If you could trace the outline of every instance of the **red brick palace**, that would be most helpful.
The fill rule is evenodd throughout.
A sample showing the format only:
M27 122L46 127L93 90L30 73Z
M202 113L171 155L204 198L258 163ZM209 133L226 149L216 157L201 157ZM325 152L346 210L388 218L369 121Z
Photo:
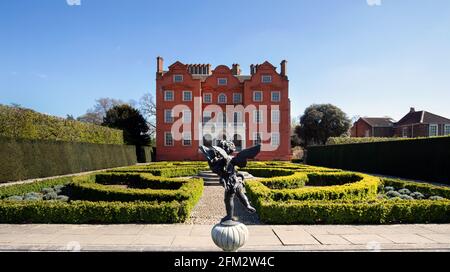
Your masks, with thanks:
M290 140L290 115L289 82L286 73L287 63L284 59L280 65L280 71L267 61L262 64L250 66L250 75L241 75L241 70L239 64L233 64L231 68L221 64L212 70L210 64L184 64L178 61L169 66L168 70L164 70L163 59L158 56L157 61L156 86L156 105L157 109L156 120L157 131L156 136L156 157L157 161L204 160L198 149L199 145L214 145L217 140L224 139L232 140L239 151L256 144L262 144L262 150L256 159L261 160L289 160L291 155Z

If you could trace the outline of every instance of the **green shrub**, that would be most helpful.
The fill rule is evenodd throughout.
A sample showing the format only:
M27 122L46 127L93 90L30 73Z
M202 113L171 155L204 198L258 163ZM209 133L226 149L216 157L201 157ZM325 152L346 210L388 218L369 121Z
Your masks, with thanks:
M185 203L173 201L171 202L101 202L81 201L72 201L68 203L61 201L50 202L44 201L22 202L24 201L2 201L0 204L0 223L62 223L77 224L94 223L98 224L127 223L174 223L183 222L190 216L187 212Z
M55 141L34 140L18 139L10 139L0 137L0 182L4 182L61 175L115 167L136 164L136 155L134 146L97 144Z
M450 136L444 137L436 137L419 139L353 144L334 145L324 146L312 146L308 148L306 161L308 164L363 172L380 174L447 184L450 184ZM427 158L425 159L418 159L418 153L420 158Z
M299 200L330 200L343 199L358 200L375 199L377 196L377 189L380 182L378 178L362 174L344 173L336 173L341 179L340 183L345 183L341 180L348 180L349 184L329 186L313 187L305 187L293 189L276 189L270 190L270 192L267 196L276 201ZM261 191L267 193L267 190L261 190L263 189L255 184L259 181L248 181L247 186L249 194L254 194L255 188L257 193ZM359 181L354 182L355 175L359 177ZM314 177L318 178L315 174Z
M441 200L437 201L423 200L412 201L408 200L386 201L382 200L366 201L302 201L280 202L266 200L261 202L258 211L259 218L265 223L272 224L374 224L415 223L446 223L450 222L450 201Z
M19 138L39 140L46 140L89 143L100 144L115 144L120 145L124 144L123 133L121 130L113 129L102 126L76 121L72 121L57 117L39 113L29 109L11 107L0 105L0 136L11 138Z
M178 189L151 189L147 187L147 189L136 189L112 187L97 183L92 176L88 178L84 177L78 177L74 178L74 182L68 185L70 189L72 199L95 201L121 201L125 202L130 201L162 201L169 202L174 200L179 201L190 201L197 202L203 191L203 179L175 180L160 179L161 184L156 184L157 187L169 186L179 186ZM132 175L114 174L109 177L119 180L124 177L123 183L135 181L142 183L159 183L157 177L146 175L139 175L132 178ZM100 179L104 182L107 175L102 174ZM122 184L118 180L116 184Z
M427 196L438 195L448 199L450 199L450 188L445 186L439 186L426 183L413 182L409 182L404 180L392 178L382 178L382 181L385 186L389 186L397 188L405 188L415 192L419 192Z

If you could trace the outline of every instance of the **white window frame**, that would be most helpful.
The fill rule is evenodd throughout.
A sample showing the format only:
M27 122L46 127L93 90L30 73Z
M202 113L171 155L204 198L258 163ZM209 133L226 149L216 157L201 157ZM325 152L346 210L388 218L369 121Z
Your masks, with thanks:
M279 146L280 144L280 133L278 132L272 132L271 135L271 145L274 146ZM274 139L277 139L277 142L274 141Z
M438 124L430 124L429 127L429 137L438 136L439 134L439 128ZM432 130L432 126L434 128L435 126L436 130L436 134L434 135L431 134Z
M238 103L242 103L242 94L240 93L233 93L233 103L238 104ZM236 99L237 96L239 99Z
M450 124L445 124L444 127L444 135L450 135Z
M272 81L272 76L270 75L262 75L261 78L261 82L264 83L271 83ZM267 78L270 80L265 80Z
M280 123L281 116L280 115L280 110L271 110L271 123L278 124ZM276 117L278 118L275 118Z
M183 82L184 80L184 76L181 74L176 74L174 75L173 76L173 82L177 83L178 82ZM178 77L182 77L181 78L180 80L175 79Z
M253 102L263 102L263 92L261 91L253 91ZM262 99L258 100L256 98L256 94L258 93L260 94L260 98Z
M174 91L172 90L165 90L164 93L164 101L174 101ZM168 99L167 96L169 94L171 94L171 99Z
M192 136L191 132L183 132L182 135L182 145L185 146L192 146ZM188 143L184 142L186 141L190 141Z
M253 143L254 145L261 144L262 144L262 142L261 133L259 132L253 132ZM259 141L258 138L258 134L259 136Z
M192 101L192 91L191 91L186 90L182 92L183 98L182 96L182 101ZM185 94L189 94L190 95L190 99L186 99Z
M407 138L408 136L408 127L403 127L402 130L402 136L403 138Z
M261 110L254 110L253 115L253 119L254 123L258 124L262 124L263 122L263 111Z
M227 86L228 84L228 78L218 78L217 81L217 85L220 86ZM224 80L224 83L221 83L221 80Z
M172 123L174 122L173 111L172 109L165 109L164 112L164 122L167 123ZM168 118L167 112L169 112L170 110L170 120L166 119Z
M226 104L227 102L227 95L224 93L220 93L217 98L218 104ZM223 102L220 101L221 97L225 97L225 101Z
M274 102L280 102L281 100L281 92L279 91L271 91L271 101ZM278 98L276 101L274 98L274 94L278 94Z
M203 103L207 103L208 104L212 103L212 93L204 93L203 96ZM209 101L206 101L206 97L209 97Z
M174 146L174 140L171 132L164 132L164 146ZM167 135L171 135L171 144L168 144L167 137Z
M190 124L192 121L192 115L191 110L183 110L183 123L186 124Z

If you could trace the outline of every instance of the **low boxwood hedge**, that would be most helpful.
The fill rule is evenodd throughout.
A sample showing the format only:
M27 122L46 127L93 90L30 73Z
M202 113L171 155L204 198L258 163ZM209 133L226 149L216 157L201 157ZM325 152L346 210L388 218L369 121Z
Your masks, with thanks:
M136 183L141 183L137 186L141 187L145 189L121 188L109 186L96 182L95 176L83 177L78 177L69 185L71 198L79 200L100 201L164 201L168 202L173 201L187 201L196 203L202 194L203 190L203 179L176 180L152 176L153 175L137 174L134 175L130 174L113 173L109 174L100 174L100 181L107 184L107 180L114 181L115 184L126 184L126 182L134 181ZM166 189L153 189L150 187L157 188L161 188L166 187ZM171 187L173 189L167 189Z
M183 222L189 218L192 209L202 195L204 182L200 179L172 179L139 173L110 173L106 172L95 175L79 176L37 181L32 183L4 186L0 187L0 223L72 223L76 224L85 223L172 223ZM23 195L30 192L38 192L44 188L60 184L66 185L65 189L70 195L70 202L52 201L14 201L4 199L10 196L17 195ZM135 189L117 188L106 184L132 184L146 189Z
M174 201L170 202L103 202L81 201L71 201L70 203L54 201L25 201L21 202L13 201L0 201L0 223L67 223L72 224L95 223L172 223L183 222L189 218L189 210L186 203Z
M404 223L446 223L450 222L450 201L446 200L433 201L431 200L416 200L412 201L406 200L391 201L387 200L361 201L287 201L279 202L271 200L265 200L258 204L258 214L260 218L264 223L277 224L378 224Z
M446 199L440 200L390 200L378 198L378 189L384 186L392 186L398 188L407 188L412 191L416 191L428 195L437 195L448 198L450 197L450 188L420 183L403 181L398 179L380 178L364 174L340 171L333 169L321 169L315 172L313 167L303 166L293 170L296 174L303 174L306 179L303 186L290 188L291 182L286 175L277 178L276 186L266 181L275 177L256 180L248 180L245 185L249 197L257 209L260 220L265 223L278 224L367 224L402 223L450 223L450 200ZM280 171L289 171L289 166L278 163L271 163L271 167L277 169L284 168ZM251 168L257 166L254 164L247 168L251 172ZM276 173L277 171L266 171L266 173ZM262 170L255 170L255 175L258 171L262 174ZM258 162L259 168L263 165Z

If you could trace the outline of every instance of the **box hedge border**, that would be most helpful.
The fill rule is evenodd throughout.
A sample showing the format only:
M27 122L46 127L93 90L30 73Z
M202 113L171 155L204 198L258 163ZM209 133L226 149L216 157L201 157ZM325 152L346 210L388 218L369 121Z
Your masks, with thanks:
M101 201L97 202L82 200L71 200L69 203L57 201L14 201L4 200L8 197L14 195L22 195L28 192L35 191L39 191L44 188L62 184L71 186L76 183L91 182L95 179L95 175L86 175L88 176L68 177L37 181L32 183L21 184L4 186L0 187L0 223L67 223L71 224L94 223L178 223L188 220L192 209L198 201L202 194L203 190L203 182L199 179L192 179L186 182L185 190L171 190L178 191L174 199L178 197L178 200L162 201L160 199L153 201L132 201L128 202L112 201ZM165 180L162 178L153 176L154 182L157 178L162 184ZM101 177L106 177L109 173L100 173ZM112 178L118 174L111 174ZM193 190L188 192L189 188Z
M379 224L402 223L450 223L450 200L388 200L376 198L379 185L392 186L399 188L406 188L429 195L438 195L448 198L450 197L450 188L423 183L412 182L396 179L384 178L380 179L369 175L351 172L340 172L330 173L326 171L318 173L310 173L311 167L305 167L305 173L309 179L304 183L312 182L322 185L326 182L335 184L339 184L339 177L333 181L332 177L355 175L365 177L360 181L342 185L311 188L306 187L294 189L272 189L265 185L263 180L249 180L246 184L246 189L251 200L257 208L259 217L262 222L272 224Z

